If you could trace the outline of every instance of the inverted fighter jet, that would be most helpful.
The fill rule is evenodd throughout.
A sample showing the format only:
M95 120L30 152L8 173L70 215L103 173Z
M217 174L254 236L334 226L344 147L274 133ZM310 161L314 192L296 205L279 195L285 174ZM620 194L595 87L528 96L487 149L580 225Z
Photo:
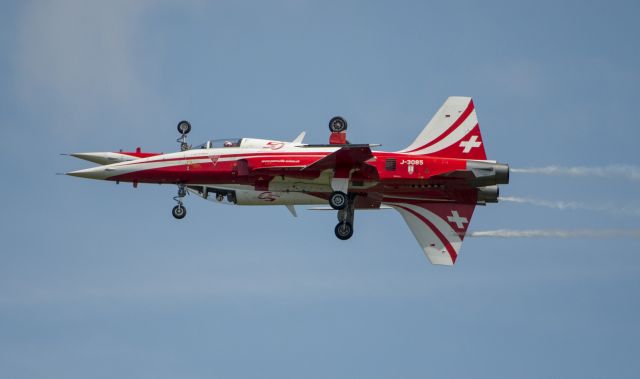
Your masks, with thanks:
M232 138L208 141L195 147L186 141L192 125L185 120L178 123L180 151L172 153L116 152L78 153L70 155L101 165L96 167L66 173L76 177L133 183L134 188L140 183L171 184L177 186L176 206L172 210L173 218L182 219L187 215L183 200L189 192L205 199L239 205L285 205L296 217L295 205L312 205L319 209L336 210L338 222L334 229L337 239L346 240L353 236L355 210L393 208L401 214L430 262L439 265L454 265L476 206L498 202L499 184L509 183L509 166L487 159L473 101L468 97L449 97L413 142L403 150L392 152L371 150L378 145L349 143L346 136L347 120L338 116L329 121L330 136L328 144L303 144L304 132L291 142L249 138Z

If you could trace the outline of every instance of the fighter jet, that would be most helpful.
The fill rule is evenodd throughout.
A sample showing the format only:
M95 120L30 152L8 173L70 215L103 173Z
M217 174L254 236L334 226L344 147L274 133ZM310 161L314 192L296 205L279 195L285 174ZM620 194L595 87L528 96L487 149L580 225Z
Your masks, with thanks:
M100 164L96 167L66 173L76 177L132 183L135 188L140 183L171 184L177 186L176 206L172 210L173 218L182 219L186 216L185 197L188 192L212 201L244 205L284 205L296 216L295 204L337 211L338 222L334 229L337 239L346 240L353 236L355 210L393 208L401 214L430 262L437 265L454 265L476 206L498 202L499 185L509 183L509 166L487 159L473 101L468 97L449 97L413 142L403 150L392 152L371 150L381 145L351 143L346 139L347 121L338 115L329 121L330 136L327 144L303 144L304 132L291 142L251 138L212 139L194 147L187 143L187 134L192 130L189 121L179 121L178 126L180 151L171 153L116 152L76 153L72 156Z

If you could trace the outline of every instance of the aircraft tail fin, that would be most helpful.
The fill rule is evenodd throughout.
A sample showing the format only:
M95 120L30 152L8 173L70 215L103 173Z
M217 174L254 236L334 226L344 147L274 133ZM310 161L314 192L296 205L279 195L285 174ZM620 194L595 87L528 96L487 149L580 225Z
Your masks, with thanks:
M423 250L424 254L432 264L450 266L454 264L457 258L476 204L430 203L409 203L395 202L387 204L394 208L401 214Z
M442 157L487 160L473 101L470 97L449 97L436 113L412 144L398 152L420 155L428 155Z

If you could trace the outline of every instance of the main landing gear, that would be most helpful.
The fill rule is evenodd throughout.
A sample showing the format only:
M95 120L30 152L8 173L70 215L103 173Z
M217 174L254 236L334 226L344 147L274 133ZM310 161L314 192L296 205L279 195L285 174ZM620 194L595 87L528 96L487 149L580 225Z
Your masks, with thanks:
M182 136L175 141L181 144L180 145L181 151L185 151L190 149L192 147L191 146L187 144L186 139L187 135L191 130L191 125L188 121L184 120L181 120L177 125L177 129L178 131L181 135Z
M335 234L338 239L343 240L348 240L353 234L353 226L355 206L354 206L356 195L348 192L351 172L342 167L339 171L337 168L335 174L331 181L331 187L333 191L329 196L329 205L334 209L338 211L338 223L335 228ZM343 117L335 116L329 122L329 128L332 134L330 140L330 144L349 144L346 140L347 121Z
M337 238L341 240L346 240L350 238L353 234L353 227L351 223L345 221L337 224L334 231Z
M329 128L332 133L334 133L343 132L347 130L347 122L344 118L340 116L337 116L332 118L329 122Z
M340 191L340 194L344 195L345 199L341 209L338 210L337 216L339 221L334 230L337 238L341 240L348 240L353 234L353 228L355 209L355 194L346 195ZM333 204L331 202L332 197L330 197L330 203L333 208Z
M178 184L178 195L173 198L178 204L172 209L172 214L174 218L179 219L183 219L186 215L187 212L182 200L187 194L186 186L183 184Z
M347 195L343 192L339 191L335 191L330 194L329 201L329 203L332 208L336 210L340 210L344 209L347 205L348 203L348 199Z

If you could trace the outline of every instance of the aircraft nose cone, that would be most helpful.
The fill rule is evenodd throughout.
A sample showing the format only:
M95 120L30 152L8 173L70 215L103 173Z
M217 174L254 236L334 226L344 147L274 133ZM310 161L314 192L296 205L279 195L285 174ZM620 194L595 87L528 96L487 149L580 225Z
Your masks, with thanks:
M95 163L102 165L106 165L116 163L127 161L135 160L137 158L126 154L110 152L87 152L85 153L73 153L69 155L77 158Z
M105 164L113 163L114 162L109 159L108 153L72 153L71 156L84 160L104 165Z
M108 170L103 167L96 167L92 168L79 170L66 173L66 175L84 178L95 179L105 179L112 175Z

